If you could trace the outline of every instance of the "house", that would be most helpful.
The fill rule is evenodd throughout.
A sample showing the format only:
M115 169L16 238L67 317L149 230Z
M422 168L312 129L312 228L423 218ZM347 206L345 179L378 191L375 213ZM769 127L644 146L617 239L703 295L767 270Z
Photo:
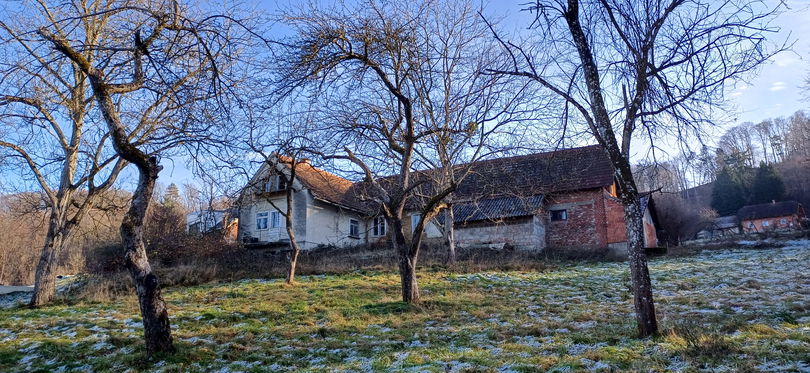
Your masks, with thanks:
M714 239L732 236L739 234L741 231L739 221L737 216L726 216L714 218L708 226L697 233L696 236L699 239Z
M216 210L210 209L195 211L186 215L186 232L190 234L203 234L216 231L222 232L225 238L229 240L236 240L238 221L236 216L232 211L226 210Z
M775 231L783 231L801 229L803 221L806 219L805 211L802 205L796 201L786 201L778 202L774 201L770 203L744 206L739 210L737 215L744 233L751 233Z
M626 254L627 239L623 208L617 196L613 167L600 146L589 146L550 152L480 161L470 165L471 172L459 185L452 198L456 244L460 247L471 246L508 247L524 250L541 250L548 247L575 250L604 249ZM354 183L302 161L296 164L296 177L291 186L295 205L294 221L296 238L303 248L311 249L323 245L347 246L386 241L388 234L386 224L374 205L362 198L363 182ZM289 176L292 162L288 159L279 156L259 170L242 193L240 219L240 239L251 245L284 246L289 241L283 226L287 186L281 174ZM646 194L641 200L644 212L644 238L646 247L656 247L657 241L652 197ZM427 239L440 239L444 214L440 214L427 228L425 234ZM405 229L411 231L419 218L417 206L412 205L404 222Z
M307 250L322 246L352 246L365 244L367 240L370 210L355 193L355 183L311 165L310 161L306 159L299 160L294 165L290 158L275 155L270 161L263 164L241 193L239 200L240 210L239 239L248 245L286 247L289 243L284 216L287 207L286 190L292 188L294 234L301 248ZM290 177L293 166L295 167L295 179L289 186L286 182Z

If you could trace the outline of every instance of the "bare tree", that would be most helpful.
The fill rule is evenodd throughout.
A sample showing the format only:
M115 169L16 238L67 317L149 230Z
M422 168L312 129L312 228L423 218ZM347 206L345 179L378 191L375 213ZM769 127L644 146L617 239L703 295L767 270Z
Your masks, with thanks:
M162 297L160 284L148 261L143 240L143 225L160 169L158 156L167 150L189 141L203 142L209 130L224 113L222 109L227 91L224 77L238 53L233 49L241 33L234 29L235 18L224 15L205 15L199 10L186 9L175 2L138 2L100 1L89 6L61 5L59 13L61 18L50 18L51 12L43 12L42 23L35 31L51 50L44 60L70 61L80 73L85 75L116 152L123 160L134 165L138 172L138 183L120 229L126 266L134 282L145 329L146 350L148 354L174 351L167 307ZM103 22L97 42L88 42L84 37L83 24Z
M463 2L420 1L405 3L392 3L369 0L350 8L325 9L314 7L303 11L285 14L281 19L296 31L293 37L282 42L286 46L280 56L283 90L304 90L321 100L323 138L344 149L336 154L324 154L323 158L348 162L364 176L364 196L377 203L387 223L391 247L398 253L403 302L419 302L419 293L415 275L423 234L429 223L446 207L448 199L469 168L462 166L491 153L489 141L501 135L524 114L519 108L521 93L526 84L515 84L515 79L484 74L484 69L501 66L500 53L492 53L494 44L486 27L477 17L475 8ZM419 217L409 232L405 221L407 211L416 211Z
M290 249L285 284L292 285L295 281L295 276L298 258L301 252L301 247L295 234L298 205L300 201L296 198L296 192L300 192L303 186L297 178L299 167L308 167L309 158L304 157L314 148L311 141L302 135L289 135L290 131L275 143L262 143L262 136L257 136L260 131L251 130L246 143L252 151L259 154L264 164L272 168L268 178L254 179L255 185L248 184L248 189L258 189L264 198L285 220L285 228L290 244ZM274 197L275 191L284 193L283 208ZM303 129L303 126L296 126L291 123L288 129ZM268 153L267 148L273 149Z
M4 44L4 53L0 65L0 122L5 127L0 127L0 153L9 156L5 161L17 167L2 168L4 176L32 182L23 184L27 188L37 188L43 192L48 212L47 230L36 271L34 292L30 304L35 307L50 303L55 294L55 259L65 250L81 222L98 203L100 198L113 184L126 163L112 150L106 128L92 119L98 113L89 84L88 76L70 61L52 61L29 32L33 25L23 11L0 22L0 43ZM101 40L101 30L107 25L102 21L83 24L81 32L87 44L98 44ZM80 55L92 61L98 54L93 50L82 50ZM28 169L23 176L11 173L16 169ZM42 16L52 10L43 4ZM50 16L63 16L57 8Z
M502 46L512 54L513 68L491 72L526 77L557 95L565 106L564 124L571 118L585 124L595 139L604 149L615 169L619 196L624 206L634 301L639 334L646 337L657 332L652 290L643 243L642 214L638 188L633 177L630 160L632 138L643 136L652 139L672 135L681 140L690 134L699 134L702 127L711 123L711 111L722 98L725 83L755 69L774 54L766 44L765 35L774 30L769 24L777 11L756 1L652 0L639 2L628 0L536 0L526 8L536 16L530 27L538 37L523 47L502 39Z

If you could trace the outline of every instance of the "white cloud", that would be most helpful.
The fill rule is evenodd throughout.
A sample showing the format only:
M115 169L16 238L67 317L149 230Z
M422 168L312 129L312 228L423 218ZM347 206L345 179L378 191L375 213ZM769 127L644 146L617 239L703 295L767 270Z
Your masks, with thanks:
M771 91L777 91L782 90L786 88L785 83L781 81L778 81L773 83L769 89Z

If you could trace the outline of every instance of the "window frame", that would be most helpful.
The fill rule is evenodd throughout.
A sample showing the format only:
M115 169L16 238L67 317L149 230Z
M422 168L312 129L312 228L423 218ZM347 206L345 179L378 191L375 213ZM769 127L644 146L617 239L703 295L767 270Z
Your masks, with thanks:
M270 215L269 211L261 211L256 213L256 229L259 230L268 230L269 228L269 219ZM263 221L263 228L261 222L259 221Z
M387 223L385 217L381 216L373 217L372 232L372 236L377 237L381 237L386 235Z
M278 211L272 211L269 216L270 218L269 227L274 229L278 228L281 228L281 213Z
M275 191L283 191L287 189L287 185L286 178L281 175L275 175Z
M359 220L351 218L349 220L349 232L348 237L353 238L359 239L360 237L360 229Z
M549 210L549 217L550 221L555 222L567 221L569 216L568 215L567 209L552 209L554 210Z

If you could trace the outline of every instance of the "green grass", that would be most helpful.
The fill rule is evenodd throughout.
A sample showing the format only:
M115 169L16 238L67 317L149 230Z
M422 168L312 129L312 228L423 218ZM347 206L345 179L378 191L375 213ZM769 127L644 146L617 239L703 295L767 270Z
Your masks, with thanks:
M399 280L397 274L360 272L346 275L301 277L297 286L285 286L278 280L256 280L167 290L164 294L169 305L178 354L145 359L141 338L142 330L134 297L106 303L63 304L36 310L22 309L0 310L0 371L207 371L402 371L534 372L545 371L702 371L810 371L810 278L805 273L810 267L810 248L798 245L784 249L712 252L690 257L660 259L650 263L662 333L655 338L637 339L626 263L566 265L544 272L495 272L455 274L437 270L424 270L418 275L424 303L414 306L399 302Z

